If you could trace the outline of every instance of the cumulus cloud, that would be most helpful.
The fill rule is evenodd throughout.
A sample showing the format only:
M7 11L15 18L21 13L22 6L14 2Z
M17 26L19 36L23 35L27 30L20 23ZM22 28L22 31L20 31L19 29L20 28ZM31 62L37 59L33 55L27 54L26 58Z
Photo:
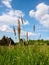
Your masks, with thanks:
M28 36L35 36L37 34L30 32L28 32Z
M35 14L34 10L31 10L29 13L30 16L33 17L35 16Z
M45 3L41 3L36 6L36 11L32 10L29 12L29 14L30 16L35 18L35 19L39 20L40 23L44 26L49 28L49 5L46 5Z
M13 0L2 0L2 2L6 7L11 8L12 8L11 5L11 1Z
M29 21L28 20L24 20L23 18L23 25L29 25ZM22 22L21 19L19 19L21 24L22 26Z
M24 13L20 10L10 10L9 12L5 13L3 13L0 17L0 24L1 24L5 25L3 24L7 25L10 25L17 26L18 22L18 18L22 17L20 16L24 17ZM30 23L27 21L23 21L24 23L24 25L28 25ZM20 18L20 20L21 25L22 23Z
M22 17L20 16L24 17L24 13L20 10L11 10L7 13L11 16Z
M13 25L17 24L17 18L9 15L7 14L2 14L4 15L0 16L0 23L3 24L1 23L5 24L8 24Z
M18 17L19 19L22 15L23 18L24 14L21 10L11 10L7 13L2 13L4 14L0 16L0 23L8 24L13 25L17 25ZM26 21L24 21L24 25L27 25L29 23L26 19ZM21 23L21 20L20 21Z
M0 25L0 31L7 32L12 32L12 30L9 26L4 24L5 25Z
M21 30L21 35L26 36L26 32L28 31ZM35 36L37 34L30 32L28 32L28 36Z
M22 25L21 19L20 18L21 16L24 17L25 14L21 10L14 10L14 9L12 9L12 5L11 5L12 0L3 0L1 1L2 2L2 6L3 6L3 3L8 8L6 9L6 13L3 10L2 15L0 15L0 24L2 24L2 26L0 25L1 28L0 29L2 32L4 29L7 29L10 26L12 25L12 26L17 26L18 23L18 17L20 21L20 24ZM28 20L23 20L23 25L28 25L29 23ZM3 30L1 30L2 28ZM9 10L7 11L7 10ZM8 26L8 25L10 25ZM0 6L1 7L1 6ZM9 8L10 8L10 9ZM7 26L8 26L8 27ZM4 28L3 28L4 27ZM6 31L6 30L5 31Z
M25 20L23 24L25 25L28 25L29 23L29 21L27 20L26 21Z

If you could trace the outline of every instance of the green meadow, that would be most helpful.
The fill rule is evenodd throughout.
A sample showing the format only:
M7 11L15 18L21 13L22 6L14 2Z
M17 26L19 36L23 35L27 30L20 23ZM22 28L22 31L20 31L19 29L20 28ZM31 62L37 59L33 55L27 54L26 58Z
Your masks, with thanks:
M46 44L42 45L36 44L32 45L28 45L24 46L25 45L21 45L9 46L11 47L7 46L0 46L0 65L49 65L49 46Z

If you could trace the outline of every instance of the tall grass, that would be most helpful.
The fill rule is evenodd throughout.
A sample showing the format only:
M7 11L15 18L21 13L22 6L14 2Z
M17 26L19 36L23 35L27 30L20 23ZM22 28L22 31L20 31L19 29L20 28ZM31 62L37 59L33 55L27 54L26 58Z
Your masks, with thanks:
M20 20L18 18L18 34L19 44L20 42L20 30L21 32L20 25Z
M35 45L23 46L19 45L21 46L17 45L15 46L10 46L12 47L5 46L7 47L0 46L0 65L49 65L49 46L43 45Z
M20 34L21 30L20 25L20 20L18 18L18 34L19 44L20 42ZM20 17L21 19L22 24L23 24L23 20L22 16Z
M28 32L26 32L27 43L28 45Z

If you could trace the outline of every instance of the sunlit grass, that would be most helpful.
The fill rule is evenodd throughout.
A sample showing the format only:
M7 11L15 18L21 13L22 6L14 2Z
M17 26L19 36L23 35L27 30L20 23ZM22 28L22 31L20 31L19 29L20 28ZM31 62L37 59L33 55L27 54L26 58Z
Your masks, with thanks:
M45 45L39 45L33 44L35 45L30 45L26 46L22 45L21 47L21 45L11 46L12 47L7 46L3 47L5 46L0 46L0 65L49 65L49 46Z

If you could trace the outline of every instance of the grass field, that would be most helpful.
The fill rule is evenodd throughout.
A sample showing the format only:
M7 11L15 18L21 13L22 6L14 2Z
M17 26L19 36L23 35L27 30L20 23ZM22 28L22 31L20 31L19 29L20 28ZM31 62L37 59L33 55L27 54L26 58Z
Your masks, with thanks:
M45 44L46 45L39 45L35 44L33 45L24 46L22 45L18 45L9 47L7 46L0 46L0 65L49 65L49 46Z

